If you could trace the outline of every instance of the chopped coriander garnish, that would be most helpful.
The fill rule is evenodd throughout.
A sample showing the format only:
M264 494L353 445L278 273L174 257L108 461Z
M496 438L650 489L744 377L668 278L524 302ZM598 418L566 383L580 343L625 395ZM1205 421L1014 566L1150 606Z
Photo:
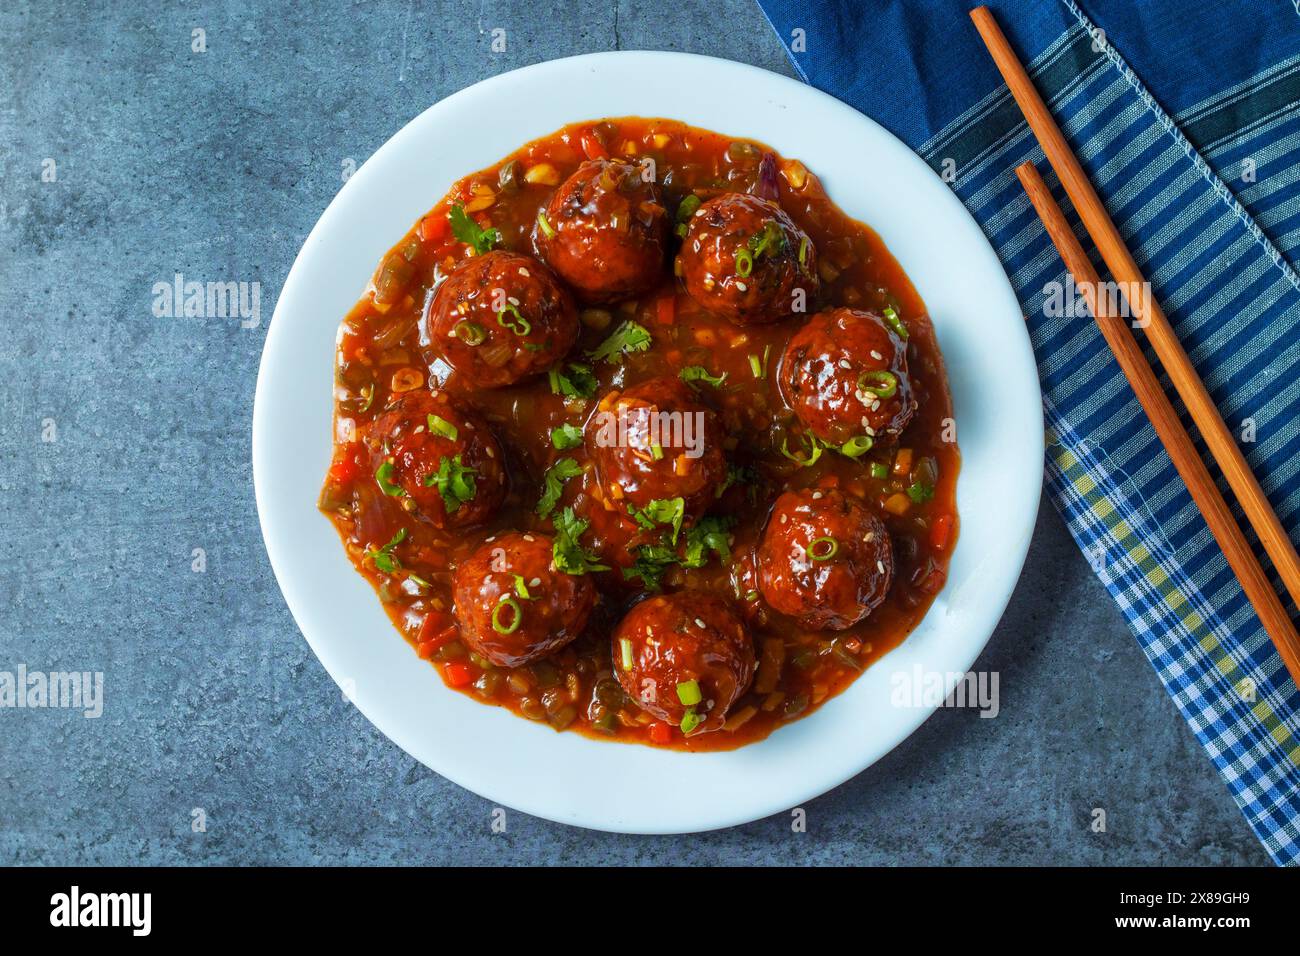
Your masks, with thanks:
M554 518L555 534L553 549L553 562L557 570L572 575L579 575L597 571L609 570L609 566L599 563L598 557L582 546L580 538L590 522L577 518L572 508L566 508Z
M462 504L473 499L476 494L475 479L476 469L463 466L461 454L453 457L442 456L437 472L426 476L424 483L426 487L436 487L442 497L447 514L455 513Z
M729 561L730 529L734 523L733 518L709 516L702 519L687 532L686 540L685 555L681 563L688 568L702 567L707 563L709 552L716 552L724 565Z
M567 450L578 446L583 443L582 429L578 426L570 423L565 423L551 430L551 440L554 447L558 450Z
M558 503L562 495L564 482L582 473L582 468L574 458L563 458L557 460L544 474L544 489L535 510L538 516L544 518L548 517Z
M711 375L706 367L696 365L683 368L679 373L682 380L687 383L693 383L699 381L703 381L716 388L721 386L727 378L727 373L717 376Z
M485 254L501 242L501 232L495 228L483 229L468 215L462 205L457 204L452 206L448 216L452 232L456 239L471 246L478 255Z
M656 592L660 589L663 576L679 560L674 550L663 544L640 545L634 549L636 559L632 567L622 569L624 580L639 578L647 590Z
M658 525L672 525L671 541L676 544L683 520L685 504L683 496L670 499L656 499L649 502L644 509L638 509L629 503L628 512L641 527L651 529Z
M368 550L365 554L372 559L377 569L390 574L400 569L402 565L399 559L392 554L393 549L407 537L407 529L401 528L388 543L380 548Z
M617 364L621 363L625 355L634 352L645 351L651 347L652 337L648 330L633 320L629 319L622 322L600 345L586 354L595 361L607 361Z
M453 441L458 440L458 431L457 427L445 419L433 413L429 413L427 417L428 428L430 432L438 435Z
M549 370L548 377L552 393L568 398L591 398L598 387L598 381L588 365L577 363L568 363L568 372L561 372L558 367Z
M908 496L915 504L922 504L930 500L934 497L934 487L928 483L918 481L911 484L906 490Z
M402 496L406 494L401 486L392 481L396 466L390 461L384 461L375 472L376 481L385 495L396 497Z

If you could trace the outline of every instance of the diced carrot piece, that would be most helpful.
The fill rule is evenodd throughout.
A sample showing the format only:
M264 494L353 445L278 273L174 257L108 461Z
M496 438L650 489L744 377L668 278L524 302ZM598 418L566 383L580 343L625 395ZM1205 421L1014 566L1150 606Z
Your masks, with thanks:
M660 297L657 302L656 312L658 324L667 326L673 324L675 317L675 313L676 297L675 293L670 293Z
M951 514L941 514L932 521L929 536L931 547L938 552L943 552L948 545L952 528L953 518Z
M894 475L899 476L904 476L910 474L912 467L913 453L911 448L902 448L897 453L892 470Z
M659 745L664 745L669 743L672 738L672 730L669 725L661 722L656 722L649 727L649 736L652 742Z
M428 215L421 221L419 229L420 238L427 243L439 242L447 236L449 229L449 224L446 216L436 215Z
M444 672L447 682L453 687L464 687L476 680L476 668L459 661L454 661L445 665Z

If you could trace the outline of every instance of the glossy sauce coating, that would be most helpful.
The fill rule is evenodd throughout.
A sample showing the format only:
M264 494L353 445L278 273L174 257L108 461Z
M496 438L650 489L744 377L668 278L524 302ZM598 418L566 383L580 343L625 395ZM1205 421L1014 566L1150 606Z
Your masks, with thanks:
M583 163L555 192L534 230L533 241L538 253L584 302L601 303L636 296L656 286L661 279L670 229L668 214L651 170L638 164L600 159Z
M595 589L589 577L558 573L552 562L553 539L540 533L514 533L488 539L456 569L454 581L454 598L460 632L468 647L500 667L516 667L551 653L575 639L583 630L595 600Z
M836 695L914 628L942 586L957 531L954 492L959 460L942 362L924 305L875 233L835 208L810 170L761 146L665 120L631 118L576 124L524 146L492 167L467 176L383 258L370 289L342 323L336 373L335 455L320 500L358 570L373 582L394 624L452 688L539 722L605 739L693 750L729 749L758 740ZM500 231L499 249L531 254L539 217L582 164L596 159L654 160L662 202L674 227L656 285L636 297L580 307L578 342L548 370L491 387L451 361L422 331L439 288L477 253L450 229L448 213L459 204L480 228ZM690 225L676 217L688 197L700 204L739 194L772 200L809 241L817 290L808 309L846 307L878 315L891 308L907 328L906 371L917 408L901 434L853 458L823 445L785 396L779 376L787 346L810 319L804 314L737 325L726 306L707 308L691 294L678 257ZM613 634L654 594L716 595L740 615L754 656L752 675L729 706L721 729L684 734L673 710L658 716L638 704L619 679ZM836 491L880 521L888 533L893 574L882 602L860 622L839 631L807 618L789 581L769 580L772 602L760 587L761 543L773 503L785 492ZM566 514L581 526L578 542L590 560L590 573L570 577L592 585L594 600L580 635L519 666L499 666L482 625L488 599L475 593L475 557L490 536L556 536ZM693 403L711 414L717 429L705 448L721 444L722 478L715 458L694 490L665 475L643 475L656 501L691 500L674 544L671 524L638 522L605 474L634 475L629 462L602 463L587 426L605 397L644 393L665 404ZM471 446L484 467L487 500L471 499L476 521L440 528L433 497L416 506L382 491L375 474L385 439L412 436L424 407L403 397L432 390L435 401L478 420L490 435ZM649 332L649 344L612 356L601 347L629 321ZM420 491L431 466L413 449L411 496ZM583 383L587 397L565 393L560 381ZM555 595L556 607L570 611L583 602ZM670 612L652 605L641 614L668 621ZM428 447L439 462L455 445ZM534 644L526 631L512 659ZM550 510L541 509L549 489L556 493Z
M670 725L681 727L685 718L690 737L723 729L730 707L750 685L756 664L753 642L746 624L728 599L717 594L687 591L651 597L631 608L614 633L611 650L617 676L625 692L649 712Z

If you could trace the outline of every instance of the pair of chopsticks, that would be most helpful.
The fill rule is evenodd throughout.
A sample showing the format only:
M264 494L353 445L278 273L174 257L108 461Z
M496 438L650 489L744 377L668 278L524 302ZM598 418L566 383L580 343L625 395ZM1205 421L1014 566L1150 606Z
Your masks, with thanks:
M981 5L969 14L1029 125L1114 279L1118 282L1137 325L1143 326L1154 350L1294 601L1300 606L1300 558L1164 314L1150 294L1130 295L1130 290L1150 288L1099 197L990 11ZM1097 297L1099 277L1035 166L1027 161L1015 171L1078 288L1082 291L1107 342L1294 681L1300 686L1300 637L1156 377L1123 317L1115 316L1109 306L1114 297Z

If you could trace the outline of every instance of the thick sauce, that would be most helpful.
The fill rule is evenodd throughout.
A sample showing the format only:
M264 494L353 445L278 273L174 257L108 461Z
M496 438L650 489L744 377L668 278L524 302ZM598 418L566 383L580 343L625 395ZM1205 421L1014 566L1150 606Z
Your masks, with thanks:
M956 534L955 487L959 458L943 364L923 302L877 236L834 206L811 171L763 147L663 119L626 118L568 126L461 180L383 259L366 294L344 319L338 336L334 457L320 500L358 571L372 582L395 626L452 689L552 726L603 738L694 750L729 749L757 740L836 695L915 627L942 586ZM672 234L658 284L633 298L600 298L585 291L541 287L548 300L534 304L560 332L514 355L530 378L492 388L441 360L428 332L435 292L449 274L478 253L449 218L458 204L480 230L499 230L496 248L535 257L534 236L557 189L587 160L608 158L643 164L658 183ZM583 436L605 397L656 379L680 380L686 368L702 367L682 394L715 414L728 478L720 495L704 495L694 561L655 560L646 545L665 544L670 522L632 521L618 505L624 490L602 485ZM778 379L785 346L815 312L838 306L898 319L906 337L872 333L904 353L915 412L898 436L879 432L868 450L851 455L813 437L819 424L797 418ZM677 258L687 228L674 212L692 194L705 202L728 192L772 197L816 248L799 254L819 290L803 314L764 324L736 324L689 296ZM470 610L455 607L454 574L489 539L528 550L539 584L546 575L545 545L568 508L588 525L578 540L602 570L548 583L580 595L586 623L577 639L563 635L564 608L548 607L547 626L569 642L519 666L494 664L463 638ZM647 593L711 592L701 606L720 598L711 640L753 642L753 659L733 670L725 719L679 721L683 707L640 708L616 678L620 644L610 636ZM795 517L799 502L835 502L846 528L887 528L894 562L863 585L889 588L865 619L841 629L819 629L830 619L782 615L763 597L791 584L788 568L759 569L760 555L781 555L789 541L759 542L777 497L809 489L781 503ZM455 527L438 527L415 513L425 489L416 481L407 494L375 456L390 452L386 411L416 407L423 422L431 388L461 411L428 417L462 442L483 421L497 441L464 450L464 462L477 455L478 496L463 503ZM504 646L526 633L511 616L537 599L522 578L517 601L485 564L483 585L509 607L487 606ZM814 560L875 561L880 539L857 550L830 540L808 545ZM624 353L610 349L610 336L629 319L649 333L650 341ZM635 257L616 279L644 286L647 238L633 234ZM423 482L456 506L456 473L426 474ZM580 319L576 345L565 352L564 310L576 308ZM834 328L803 336L814 350L835 339ZM748 626L748 639L728 632L731 606ZM503 466L508 489L483 521L475 507L496 503ZM535 371L554 358L547 350L560 350L555 376ZM549 483L554 506L542 518L538 505ZM502 326L523 331L507 312ZM517 661L511 646L498 659ZM686 546L690 517L679 535Z

